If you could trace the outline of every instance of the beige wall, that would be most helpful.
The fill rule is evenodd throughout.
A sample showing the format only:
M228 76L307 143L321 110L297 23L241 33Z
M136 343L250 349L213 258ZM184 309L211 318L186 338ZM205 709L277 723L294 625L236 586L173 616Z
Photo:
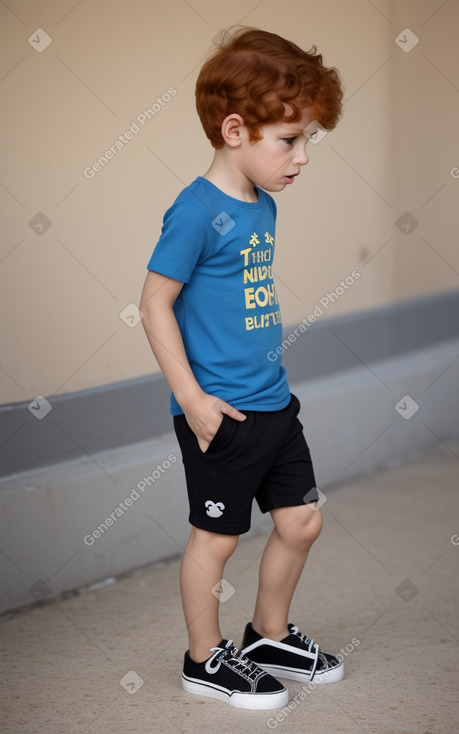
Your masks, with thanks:
M346 87L345 115L337 130L310 149L310 163L294 186L276 197L279 207L276 272L285 325L302 319L355 268L361 276L324 314L324 318L458 287L457 206L459 190L459 156L457 129L459 106L459 68L457 46L459 3L455 0L367 0L282 1L216 3L206 0L157 2L106 0L50 0L40 3L25 0L0 6L1 27L2 167L0 194L4 222L0 256L0 288L3 318L0 365L0 402L4 404L88 388L138 376L157 370L140 325L130 329L118 316L129 303L138 303L147 261L158 236L164 212L184 185L206 170L212 155L194 110L194 84L201 62L219 29L240 22L280 33L306 48L316 43L328 63L340 68ZM134 136L91 180L83 174L130 127L134 120L173 87L176 93ZM407 27L419 37L419 43L407 54L393 40ZM407 210L420 224L406 236L394 224ZM27 223L41 211L52 224L41 236ZM39 54L43 38L42 27L53 42Z

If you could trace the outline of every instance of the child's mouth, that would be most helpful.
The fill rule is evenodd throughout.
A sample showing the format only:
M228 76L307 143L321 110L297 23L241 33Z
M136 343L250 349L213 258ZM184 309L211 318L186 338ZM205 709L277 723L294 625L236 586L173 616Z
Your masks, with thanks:
M296 175L298 175L299 174L295 174L293 175L286 175L285 178L287 179L287 183L292 184Z

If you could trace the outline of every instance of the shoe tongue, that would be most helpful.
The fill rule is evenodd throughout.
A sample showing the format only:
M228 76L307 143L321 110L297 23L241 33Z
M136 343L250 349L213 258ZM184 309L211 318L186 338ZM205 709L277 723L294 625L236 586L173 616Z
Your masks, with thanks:
M215 647L218 648L230 650L232 649L234 645L232 640L222 639L221 642Z
M288 624L288 629L290 633L290 635L293 635L303 642L310 641L310 638L309 638L301 633L298 627L292 624Z
M222 639L217 645L209 649L212 653L212 657L218 657L223 654L231 653L233 646L233 641L231 640Z
M287 624L290 639L292 636L296 638L296 640L301 641L302 636L300 632L299 631L298 627L292 624Z

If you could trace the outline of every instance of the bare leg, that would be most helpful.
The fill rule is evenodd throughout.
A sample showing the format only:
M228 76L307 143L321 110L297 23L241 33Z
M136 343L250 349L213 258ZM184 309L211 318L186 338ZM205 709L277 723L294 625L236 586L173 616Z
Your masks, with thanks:
M201 662L210 657L210 649L218 644L222 638L219 626L219 598L213 594L211 590L222 578L225 565L227 560L235 550L238 542L238 536L217 534L200 529L193 526L182 560L180 572L180 582L182 601L189 638L190 657L196 662Z
M308 505L278 508L270 512L275 526L267 543L260 563L259 580L259 587L253 621L253 629L263 636L276 640L280 640L289 634L287 626L290 604L310 549L322 529L322 518L320 510L315 509L316 503Z

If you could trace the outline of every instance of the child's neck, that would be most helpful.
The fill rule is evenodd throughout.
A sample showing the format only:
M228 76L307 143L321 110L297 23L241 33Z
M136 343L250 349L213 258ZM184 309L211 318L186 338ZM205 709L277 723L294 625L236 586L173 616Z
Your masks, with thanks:
M224 149L219 149L215 151L213 160L210 167L203 177L212 183L224 193L232 197L240 200L246 202L254 203L258 201L258 195L254 185L239 169L235 164L234 157L231 155L232 151L227 151Z

